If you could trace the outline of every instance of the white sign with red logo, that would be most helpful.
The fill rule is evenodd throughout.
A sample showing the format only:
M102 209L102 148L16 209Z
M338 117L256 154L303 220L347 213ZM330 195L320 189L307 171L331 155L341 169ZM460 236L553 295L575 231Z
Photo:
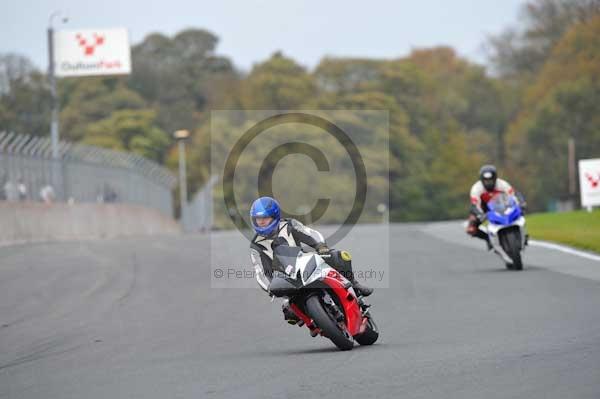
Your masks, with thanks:
M579 163L580 188L581 196L581 204L585 207L600 206L600 159L589 159L587 160L580 160Z
M130 74L131 70L130 47L127 29L117 29L89 30L68 30L54 32L54 52L55 72L57 76L66 77L75 76Z

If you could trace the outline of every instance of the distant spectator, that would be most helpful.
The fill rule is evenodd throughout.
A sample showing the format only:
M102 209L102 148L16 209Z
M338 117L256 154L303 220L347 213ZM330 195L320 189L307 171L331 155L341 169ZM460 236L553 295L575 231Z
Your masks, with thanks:
M17 187L19 201L25 201L27 198L27 187L24 182L23 179L19 179Z
M53 188L50 184L46 184L48 185L43 186L41 190L40 191L40 196L43 202L47 204L50 204L54 202L55 198L55 192Z
M103 202L107 203L111 203L116 202L118 198L117 194L112 188L109 184L105 183L103 189Z
M7 180L3 187L4 195L7 201L16 201L18 200L18 196L17 187L11 180Z
M106 195L105 200L106 202L110 203L117 202L118 197L116 192L114 190L110 189L109 190Z

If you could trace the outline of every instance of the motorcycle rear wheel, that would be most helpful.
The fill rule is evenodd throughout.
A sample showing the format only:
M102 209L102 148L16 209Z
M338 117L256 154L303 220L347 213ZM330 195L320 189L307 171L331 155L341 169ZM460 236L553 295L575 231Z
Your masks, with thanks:
M318 328L320 328L325 336L331 340L340 350L351 350L354 345L354 341L347 331L342 331L340 327L334 319L329 314L325 309L321 301L321 298L317 295L312 295L306 301L306 308L307 312L314 321Z

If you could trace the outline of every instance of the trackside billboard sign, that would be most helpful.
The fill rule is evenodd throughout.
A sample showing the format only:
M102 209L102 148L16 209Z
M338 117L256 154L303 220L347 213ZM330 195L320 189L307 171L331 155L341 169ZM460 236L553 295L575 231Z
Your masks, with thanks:
M600 159L579 160L579 175L580 179L581 201L582 206L587 207L600 206Z
M66 30L54 32L54 58L56 75L61 77L107 75L129 74L131 70L130 47L127 29L116 29L88 30Z

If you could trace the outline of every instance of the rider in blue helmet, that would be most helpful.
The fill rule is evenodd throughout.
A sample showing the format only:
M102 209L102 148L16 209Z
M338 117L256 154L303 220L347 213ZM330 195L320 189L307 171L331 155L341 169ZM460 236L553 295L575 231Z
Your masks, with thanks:
M278 226L281 219L281 212L279 204L276 200L270 197L260 197L252 205L250 212L253 227L256 233L265 236L269 236Z
M251 242L251 258L255 269L257 281L263 290L269 292L268 288L273 274L272 264L273 258L272 244L276 239L276 244L284 242L288 245L300 247L303 243L313 248L321 255L327 254L332 255L325 260L330 265L351 281L355 290L358 295L369 296L374 290L364 286L355 280L351 262L351 258L348 252L328 248L321 233L304 225L295 219L281 218L281 209L279 203L271 197L261 197L253 202L250 212L252 226L256 234ZM291 324L302 323L289 308L289 304L284 301L283 310L285 319Z

